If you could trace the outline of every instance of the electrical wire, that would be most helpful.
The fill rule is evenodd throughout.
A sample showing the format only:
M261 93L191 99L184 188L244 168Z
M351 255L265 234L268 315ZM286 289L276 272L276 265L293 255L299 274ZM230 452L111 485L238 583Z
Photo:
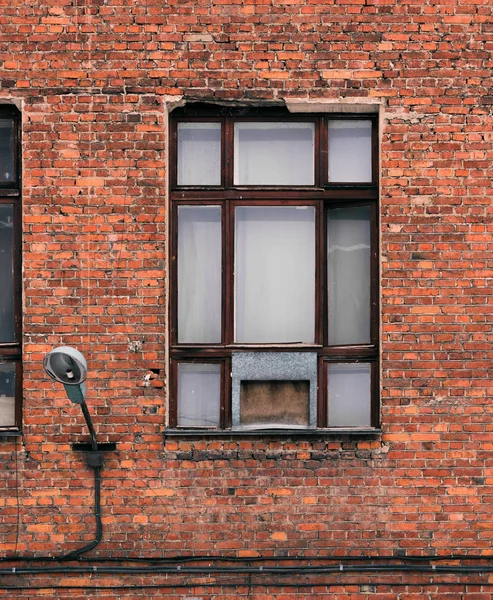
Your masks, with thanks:
M196 588L238 588L250 586L244 581L236 582L212 583L183 584L179 585L167 583L157 584L115 585L55 585L51 586L47 585L27 586L2 586L0 589L7 590L21 590L25 591L38 590L67 590L71 589L86 590L133 590L156 589L185 589L189 592ZM362 586L389 587L393 588L398 587L435 587L441 584L437 582L431 582L427 583L414 581L382 582L376 582L375 581L351 581L346 585L357 586ZM299 588L319 588L321 587L330 588L334 586L342 586L340 582L321 583L291 582L263 582L262 583L252 582L250 587L261 587L265 589L270 587ZM474 586L480 588L493 587L493 582L484 581L486 582L446 582L447 586L470 588Z
M232 567L210 567L203 566L199 567L178 565L174 566L159 565L155 566L123 567L104 566L100 567L92 566L75 566L17 567L0 569L0 575L16 576L25 575L54 574L95 574L131 575L135 574L190 575L202 576L213 575L239 574L268 575L311 575L365 573L415 573L436 575L441 574L480 574L493 573L493 565L452 565L442 566L432 565L428 566L422 565L341 565L319 566L312 565L294 566L266 566L254 567L250 566Z
M17 555L18 550L18 546L20 534L20 504L19 481L19 475L18 452L18 441L16 436L14 439L15 465L15 475L16 497L16 534L14 550L14 555Z
M177 555L162 557L128 556L106 556L88 557L77 556L78 562L128 562L165 563L210 562L258 562L281 561L285 562L308 561L328 561L342 563L350 561L355 562L391 561L410 562L436 562L466 560L491 562L493 556L489 555L447 554L449 555L430 555L426 556L406 555L401 556L393 555L363 555L355 556L351 555L311 556L294 555L286 556L267 555L252 557L245 557L221 555ZM71 553L59 556L36 556L0 557L0 562L41 562L61 560L68 560Z
M81 548L72 551L67 554L60 556L58 560L69 560L79 558L80 555L93 549L99 544L102 538L103 532L101 513L101 478L100 467L94 467L94 490L95 502L94 511L96 522L96 530L94 540ZM56 560L55 556L52 560Z

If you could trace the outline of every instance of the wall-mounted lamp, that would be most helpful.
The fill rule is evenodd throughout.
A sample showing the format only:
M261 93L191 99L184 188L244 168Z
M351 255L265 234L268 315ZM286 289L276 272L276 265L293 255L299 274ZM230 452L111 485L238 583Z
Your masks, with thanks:
M44 370L51 378L58 382L63 384L68 398L74 403L80 405L91 437L92 448L93 452L88 454L88 464L93 467L98 467L102 466L102 458L99 452L94 427L85 401L86 389L85 381L87 377L87 363L84 356L77 349L67 346L62 346L53 350L45 356L43 363Z
M64 346L54 349L45 356L43 363L44 371L54 380L63 384L68 398L74 403L80 405L90 434L92 451L88 453L88 465L95 470L95 504L96 532L94 540L82 548L73 551L61 558L68 559L75 558L98 545L102 538L102 526L100 502L100 495L101 481L100 470L102 466L102 455L98 448L95 430L85 401L86 389L85 381L87 377L87 363L83 355L76 348Z
M45 372L54 380L63 384L65 388L67 395L72 402L79 404L84 402L86 391L86 387L84 383L87 377L87 363L83 355L77 349L66 346L62 346L53 350L45 356L43 363Z

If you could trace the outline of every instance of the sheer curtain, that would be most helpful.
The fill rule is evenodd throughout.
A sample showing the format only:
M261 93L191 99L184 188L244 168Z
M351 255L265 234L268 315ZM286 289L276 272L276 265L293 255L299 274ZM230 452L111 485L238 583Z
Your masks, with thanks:
M327 222L328 248L328 269L329 345L370 343L370 337L370 217L370 208L366 206L329 210Z
M7 427L11 426L15 426L15 366L11 364L0 364L0 424Z
M315 271L315 211L314 207L250 206L236 208L235 316L235 342L246 343L271 343L302 342L309 343L314 341Z
M219 364L193 363L179 363L178 368L178 426L218 426L220 421L220 390L221 380Z
M372 125L370 120L329 120L329 182L371 182L372 178L371 149Z
M330 363L328 370L328 426L371 426L371 398L370 394L371 368L370 363Z
M14 132L12 119L0 119L0 181L14 181L14 164L13 159L14 155L13 144L13 134Z
M183 343L220 343L221 337L221 208L217 206L178 206L178 342Z
M221 123L178 123L178 146L177 179L178 185L220 185L221 181Z
M234 150L235 154L234 171L234 185L314 185L314 123L267 123L250 122L235 124Z
M10 205L0 205L0 343L11 342L15 341L14 316L14 289L13 266L13 207Z

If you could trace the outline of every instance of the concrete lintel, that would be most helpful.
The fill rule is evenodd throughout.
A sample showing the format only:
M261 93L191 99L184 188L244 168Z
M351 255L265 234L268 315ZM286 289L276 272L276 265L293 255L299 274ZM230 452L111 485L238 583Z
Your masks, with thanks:
M323 99L302 99L295 98L291 99L285 99L286 106L291 113L376 113L380 113L384 105L381 100L370 98L345 98Z
M186 100L184 99L183 95L165 95L160 97L167 113L171 113L175 109L183 106L186 104Z
M22 98L6 97L1 97L0 95L0 105L14 105L21 113L23 110L24 102Z

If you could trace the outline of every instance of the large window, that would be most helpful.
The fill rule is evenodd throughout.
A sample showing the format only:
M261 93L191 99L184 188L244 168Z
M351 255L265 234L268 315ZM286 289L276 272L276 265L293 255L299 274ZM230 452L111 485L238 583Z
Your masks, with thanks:
M218 109L191 105L173 112L171 123L171 354L170 427L246 430L287 429L369 428L378 426L378 145L376 115L330 115L300 116L274 110Z
M20 261L21 205L20 186L20 145L19 138L20 116L15 108L8 106L0 106L0 432L20 429L21 419L21 306Z

